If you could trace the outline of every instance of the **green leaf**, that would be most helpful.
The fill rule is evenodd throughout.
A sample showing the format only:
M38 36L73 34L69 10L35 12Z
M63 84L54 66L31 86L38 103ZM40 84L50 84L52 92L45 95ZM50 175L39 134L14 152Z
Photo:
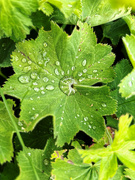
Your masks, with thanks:
M113 82L109 83L109 85L113 91L112 90L111 94L113 97L114 98L118 101L118 105L116 114L119 118L122 114L128 113L134 116L135 118L135 96L133 96L127 99L123 98L119 92L119 88L118 86L122 78L123 80L124 76L125 78L127 74L131 72L132 68L128 61L127 60L124 60L120 61L120 62L116 64L115 68L114 68L116 72L116 77Z
M125 46L127 53L131 62L134 68L135 66L135 54L134 50L135 42L135 36L131 34L131 36L127 35L125 35L127 36L122 38L123 40L123 42Z
M78 153L77 150L74 149L69 151L68 158L64 158L63 160L59 158L56 159L55 162L52 163L52 167L53 167L52 173L55 177L56 180L62 180L70 179L83 180L81 179L90 180L98 180L99 163L93 165L91 164L87 164L83 163L82 159Z
M109 95L109 88L105 85L101 85L113 80L114 74L113 70L110 67L114 60L114 56L111 51L111 47L106 45L96 43L96 38L91 28L86 24L80 24L80 30L74 29L73 34L69 36L59 28L56 24L52 23L52 30L48 32L41 30L39 36L36 40L27 41L17 44L16 49L12 55L12 60L15 73L14 75L10 77L4 88L5 93L21 99L21 115L20 119L26 122L28 131L33 129L40 119L49 115L54 116L54 136L57 137L57 144L62 146L65 142L69 142L79 130L82 130L90 136L96 139L100 139L103 136L105 127L104 124L104 120L101 116L112 114L116 111L116 102Z
M15 45L13 41L7 38L2 38L4 39L0 39L0 67L7 67L11 66L10 59L10 55L15 48Z
M133 132L134 128L133 128L131 129L132 126L134 127L134 124L129 128L130 123L131 124L132 119L127 113L125 116L121 116L119 120L119 130L115 132L115 136L114 140L112 144L106 148L92 149L90 147L88 150L84 150L78 149L78 151L84 158L83 162L85 163L96 162L100 160L101 160L100 168L99 179L109 180L108 179L108 178L113 176L116 172L117 168L117 156L120 160L120 161L128 167L134 170L135 168L135 161L134 163L135 155L134 149L135 147L135 139L133 139L132 140L131 135ZM129 132L132 131L132 133Z
M41 0L40 3L41 4L39 9L40 9L47 15L49 15L53 13L53 9L51 5L50 4L54 5L55 6L64 14L65 18L70 18L70 17L72 13L78 16L79 17L80 17L81 11L81 4L80 0Z
M102 159L100 166L100 169L99 180L107 180L111 177L113 177L116 172L118 164L117 161L117 156L113 153L111 154L108 155L110 156L106 156L106 157Z
M119 180L117 179L122 180L128 180L124 175L124 173L123 172L125 167L121 165L120 165L117 170L116 174L111 178L108 180Z
M125 35L130 33L129 30L129 29L126 23L123 19L119 19L116 21L110 22L106 24L105 24L102 26L103 30L103 37L111 38L109 39L111 40L113 45L117 45L121 37Z
M12 141L13 135L15 131L15 130L10 119L10 118L4 105L3 102L0 102L0 163L2 164L7 161L10 162L13 156L13 146ZM9 108L12 109L13 103L14 105L13 101L9 100L8 99ZM22 130L21 129L20 124L22 122L18 122L17 117L16 119L15 116L14 118L17 124L17 121L19 125L18 124L18 129ZM12 110L12 116L14 116L14 112Z
M30 33L30 27L34 26L33 25L30 18L28 17L32 14L31 13L36 11L38 7L38 5L37 0L24 0L26 1L19 0L21 1L12 0L4 1L6 0L1 0L0 3L0 33L1 31L0 35L2 38L5 34L6 37L11 37L13 40L18 41L23 39L27 36L25 35Z
M127 168L125 170L125 176L133 180L135 180L135 171L131 169Z
M135 76L135 69L133 69L133 71L127 75L123 80L122 78L121 84L120 82L119 86L120 87L119 92L123 95L121 96L126 98L126 99L131 97L131 96L135 95L135 86L134 82Z
M107 23L108 22L113 21L122 17L126 15L130 14L130 8L128 9L124 7L117 8L113 9L111 3L107 0L82 0L82 20L86 20L91 26L95 26Z
M56 147L54 144L55 141L51 139L49 139L44 150L35 149L27 148L27 157L26 154L25 155L24 151L20 151L17 157L18 165L20 169L20 173L16 180L23 180L28 178L29 176L29 180L37 180L37 178L38 176L39 180L41 179L48 180L50 176L51 169L50 160L51 155ZM29 161L28 158L30 158L35 169L36 173L34 173L32 166ZM35 174L37 174L37 176L36 178Z
M4 166L1 172L0 173L0 179L3 180L13 180L17 177L19 173L19 169L17 165L17 163L14 159L14 162L12 162L4 164Z
M127 15L129 16L124 16L123 19L127 24L130 30L131 34L135 35L135 16L131 15Z

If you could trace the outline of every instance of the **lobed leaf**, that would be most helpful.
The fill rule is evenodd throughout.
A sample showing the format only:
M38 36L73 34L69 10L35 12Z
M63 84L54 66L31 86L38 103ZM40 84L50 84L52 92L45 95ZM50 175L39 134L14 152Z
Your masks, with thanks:
M31 20L29 16L31 15L31 13L36 11L38 7L38 3L37 0L24 0L26 1L18 0L12 0L4 1L6 0L1 0L0 3L0 37L11 37L13 40L18 41L24 39L25 39L26 35L30 33L30 27L34 26L33 25Z
M96 162L100 160L101 160L100 168L99 179L101 179L108 180L109 178L114 176L118 167L117 162L117 158L119 158L122 163L133 170L135 169L135 161L134 163L135 155L134 149L135 147L135 138L134 140L131 136L132 132L133 134L134 128L130 128L135 125L133 125L130 127L129 126L132 120L132 117L129 117L129 116L127 113L124 117L124 115L120 117L119 122L119 130L115 132L115 135L114 140L112 144L106 148L102 147L104 148L94 149L96 150L90 148L85 150L78 149L78 151L82 156L84 158L83 162L85 163Z
M129 14L131 9L130 8L128 9L124 7L117 8L113 8L109 0L82 0L82 20L84 20L92 26L95 26L107 23L108 22L113 21Z
M7 161L10 162L13 156L13 145L12 141L13 135L15 132L15 128L13 126L7 111L3 102L0 102L0 163L2 164ZM18 122L18 128L21 132L21 127L23 124L17 120L18 119L14 117L14 118L16 122L17 124ZM12 109L13 104L14 104L12 100L8 100L9 108ZM12 116L14 116L13 114L13 110L12 112Z
M36 124L44 117L51 115L54 117L54 136L57 137L57 144L62 146L65 142L69 142L78 131L82 130L89 135L96 139L99 139L103 136L105 127L102 116L115 113L116 103L109 95L109 88L104 84L113 80L114 74L113 70L110 67L114 60L114 56L111 52L111 47L106 45L96 43L96 38L91 28L86 24L80 24L80 31L75 28L71 36L69 36L59 28L56 24L52 23L52 31L46 32L40 29L39 37L35 40L27 41L17 44L16 49L12 55L12 63L15 73L6 83L4 89L5 93L21 99L21 115L20 119L25 121L27 124L27 130L33 130Z

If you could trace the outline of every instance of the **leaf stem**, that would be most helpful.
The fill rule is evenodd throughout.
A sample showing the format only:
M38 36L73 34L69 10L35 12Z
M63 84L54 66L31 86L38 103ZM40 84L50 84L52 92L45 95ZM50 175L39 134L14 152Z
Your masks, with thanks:
M1 75L4 79L8 79L7 78L2 72L0 67L0 77Z
M37 173L30 157L28 156L27 149L24 143L20 133L14 119L14 117L13 117L9 107L8 106L7 101L0 87L0 90L1 96L5 105L6 109L8 113L12 123L14 127L20 143L26 156L28 159L31 166L32 167L37 180L41 180L40 179Z
M108 138L109 142L110 146L111 145L113 141L111 136L107 128L106 129L106 134Z

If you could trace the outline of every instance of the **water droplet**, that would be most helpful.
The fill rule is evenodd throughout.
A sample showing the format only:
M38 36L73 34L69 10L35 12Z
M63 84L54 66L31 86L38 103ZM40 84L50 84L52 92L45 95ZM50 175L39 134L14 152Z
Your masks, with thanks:
M50 85L47 85L46 88L48 90L54 90L54 86Z
M86 66L87 61L85 60L87 59L83 60L82 65L82 66Z
M49 79L47 77L43 77L43 81L46 82L48 82Z
M30 100L33 100L33 98L30 98Z
M25 63L26 61L25 57L24 59L23 57L22 62Z
M92 75L88 75L88 78L91 79L92 77Z
M71 70L72 69L73 72L75 70L75 66L72 66Z
M28 155L31 156L31 153L29 151Z
M100 61L97 62L100 63Z
M133 82L134 81L134 77L132 77Z
M31 70L31 66L27 66L22 69L24 70L22 71L27 72Z
M97 71L98 70L93 70L93 73L96 73Z
M132 86L133 85L131 81L128 83L131 88Z
M56 61L56 65L59 66L60 66L60 62L58 61Z
M38 96L37 99L40 99L40 96Z
M67 6L71 8L73 6L71 4L67 4L69 5Z
M43 63L43 60L39 60L38 63L40 65L44 64Z
M106 107L107 106L104 102L102 105L102 107Z
M28 61L29 66L31 63L32 65L32 61Z
M52 84L53 83L56 81L52 80Z
M62 105L59 106L62 107Z
M64 124L61 122L60 125L61 126Z
M44 90L44 87L43 86L39 89Z
M23 126L23 124L19 121L18 120L18 125L21 126Z
M61 75L64 75L64 71L61 71Z
M45 46L43 47L47 47L47 43L45 41L43 45Z
M93 115L90 116L93 117Z
M43 57L44 59L47 53L46 51L43 51Z
M68 74L71 72L68 70L67 73Z
M84 117L84 121L87 121L88 119L88 117Z
M75 57L78 58L78 56Z
M38 83L37 82L33 82L33 85L38 85Z
M32 79L36 79L37 77L37 73L33 72L32 72L30 76L31 76Z
M39 90L40 89L36 87L35 86L34 91L38 92Z
M33 110L35 110L34 106L32 109Z
M83 73L86 73L87 71L87 69L85 69L84 68Z
M46 165L50 164L49 163L48 159L44 159L44 164Z
M26 75L22 75L19 77L19 81L24 84L31 82L30 81L30 77Z
M47 63L51 60L49 58L45 61L44 66L47 66Z
M94 131L96 128L96 126L93 126Z
M89 128L91 128L91 125L88 125Z
M82 78L79 79L79 82L81 82L86 79L82 77Z
M58 69L55 69L55 74L58 75L59 75L59 73Z
M78 117L81 115L77 114L77 118Z
M63 120L63 117L61 117L61 120Z
M41 91L41 94L45 94L45 91Z
M78 76L82 76L82 73L80 72L79 71Z

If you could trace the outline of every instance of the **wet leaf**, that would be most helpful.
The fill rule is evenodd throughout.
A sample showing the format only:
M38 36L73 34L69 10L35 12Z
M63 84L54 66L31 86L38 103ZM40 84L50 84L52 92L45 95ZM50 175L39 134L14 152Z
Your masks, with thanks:
M109 95L109 89L105 84L113 80L114 74L113 69L110 67L114 60L114 56L109 45L97 44L95 35L90 27L86 24L79 24L80 30L75 28L71 36L69 36L59 28L56 24L52 23L52 30L48 32L41 30L37 39L20 43L18 43L15 50L12 55L12 64L14 68L15 74L9 78L8 82L6 82L4 89L5 93L16 97L21 100L21 115L20 119L25 121L27 125L26 131L33 130L36 124L45 116L52 115L54 119L54 136L57 137L57 144L62 146L65 142L69 142L80 129L90 136L96 139L99 139L103 136L105 128L104 124L104 120L102 116L112 114L116 111L116 102Z

